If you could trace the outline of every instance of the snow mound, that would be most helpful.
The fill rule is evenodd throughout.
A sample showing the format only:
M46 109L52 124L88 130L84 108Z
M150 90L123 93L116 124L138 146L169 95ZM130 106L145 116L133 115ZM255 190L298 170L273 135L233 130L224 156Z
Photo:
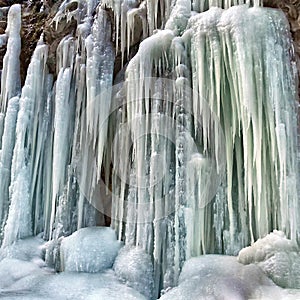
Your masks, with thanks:
M154 279L153 278L153 266L151 256L145 253L143 249L137 247L133 247L125 246L120 250L118 255L115 261L113 268L118 278L127 285L133 288L138 291L149 299L153 298Z
M112 270L108 270L101 274L79 273L61 273L57 274L44 272L35 268L32 263L20 262L10 260L5 262L6 268L9 272L10 282L6 281L6 285L0 284L0 299L10 299L31 300L36 299L59 300L73 299L80 300L90 300L97 299L114 300L118 299L131 300L146 300L145 297L133 289L119 282ZM3 264L0 267L4 272ZM10 263L13 267L9 267Z
M84 272L93 273L100 272L106 269L111 268L118 253L120 245L116 238L115 231L107 227L89 227L87 228L83 228L77 231L70 236L63 239L61 243L60 251L61 265L62 271L77 272Z
M272 285L272 283L263 273L259 268L253 265L245 266L239 263L236 258L232 256L210 255L205 255L188 260L184 265L179 278L179 286L173 289L160 299L163 299L210 299L248 299L253 296L253 292L257 286L265 286Z
M295 299L294 295L290 297L287 292L274 284L262 271L257 265L243 265L238 262L236 257L216 255L205 255L188 260L185 264L180 275L178 287L173 288L166 292L160 299L165 300L208 299L224 299L228 300L257 299Z
M78 273L62 273L53 276L49 276L46 281L41 282L36 290L39 294L56 299L80 299L84 300L89 299L89 300L96 299L114 300L118 299L139 300L146 300L143 296L136 291L119 282L112 270L107 270L100 274Z
M300 261L299 248L296 242L287 239L283 232L274 230L273 232L255 242L252 246L247 247L241 250L238 257L238 261L244 264L256 264L278 285L285 288L300 288Z
M68 299L85 300L101 299L110 300L122 299L127 300L146 300L146 298L137 291L120 282L112 270L107 270L101 273L85 273L69 272L55 273L53 269L50 269L39 263L38 259L42 252L39 239L33 238L17 242L13 245L1 250L3 256L5 251L11 258L3 258L0 262L0 298L7 300L14 300L18 299L23 300L64 300ZM106 243L117 244L116 254L118 251L119 244L111 237L112 233L111 230L106 230L99 235L103 238L101 243ZM92 247L86 252L86 256L90 255ZM76 248L76 243L71 244ZM112 246L109 250L113 251ZM90 238L93 235L89 234Z
M39 268L39 266L33 263L20 260L11 258L4 258L0 263L0 293L2 289L10 287L20 280L22 280L27 277L29 276L38 275L40 276L43 272L43 270Z
M34 259L42 256L42 246L44 242L41 238L37 237L32 237L30 238L22 239L9 246L0 249L0 260L4 258L13 258L26 261L30 261Z

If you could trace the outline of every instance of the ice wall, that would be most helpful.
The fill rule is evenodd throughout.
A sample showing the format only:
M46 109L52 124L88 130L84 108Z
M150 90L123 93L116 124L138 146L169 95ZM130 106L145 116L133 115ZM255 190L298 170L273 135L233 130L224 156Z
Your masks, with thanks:
M110 95L112 82L114 58L112 46L110 41L111 33L110 25L107 14L100 6L96 9L96 3L92 2L86 3L82 2L76 16L72 11L72 17L79 18L77 30L77 39L68 36L61 41L57 51L57 66L58 78L56 84L52 165L51 196L49 195L46 203L47 207L45 222L45 237L55 238L68 234L79 228L96 224L96 209L90 204L93 200L100 175L106 138L108 120L107 116L110 108ZM58 11L56 18L64 11ZM94 19L90 16L95 13Z
M289 237L296 240L299 230L297 179L295 66L291 61L293 57L288 24L282 12L258 7L237 6L224 10L214 7L206 12L198 14L191 11L190 1L181 0L176 2L164 29L157 32L141 43L137 55L129 62L126 72L126 109L122 109L119 119L128 128L118 135L121 149L132 149L128 158L128 151L123 151L114 157L113 164L122 167L113 176L113 225L127 244L142 247L146 251L153 254L155 265L155 278L161 278L159 285L165 288L175 283L183 263L187 258L205 253L218 253L235 254L243 247L266 235L274 228L284 230ZM126 184L129 188L126 195Z
M93 197L93 192L101 174L102 158L104 153L108 120L107 116L110 108L110 87L112 83L112 77L114 57L110 39L110 24L106 12L100 7L96 10L97 3L82 1L76 11L72 11L70 16L66 6L68 1L64 1L54 21L60 22L59 16L78 19L78 25L76 38L68 36L62 39L57 49L57 78L55 84L47 69L48 47L44 43L42 35L31 60L20 99L16 97L9 100L4 125L4 131L2 139L1 160L0 171L2 175L0 180L1 196L0 200L1 210L1 232L2 248L7 246L20 238L43 232L45 238L57 238L62 235L68 235L78 228L96 224L96 210L87 200ZM20 5L10 7L8 26L8 51L6 58L11 60L10 71L4 68L2 80L9 76L8 82L18 83L19 75L17 53L20 49L16 47L12 50L10 45L14 39L20 42ZM17 94L12 86L4 86L1 91L7 96L1 98L3 107L8 98Z
M47 69L48 48L42 35L31 60L24 86L21 91L19 80L19 67L21 12L19 4L12 6L8 16L8 48L2 72L0 129L1 137L0 174L0 239L3 249L21 238L43 232L44 238L58 245L60 236L68 236L79 228L106 224L105 214L111 217L111 226L130 249L135 246L153 259L154 273L154 296L176 284L183 265L188 258L207 253L237 254L240 249L264 236L274 229L281 230L295 242L299 231L297 180L297 137L295 70L288 24L282 13L276 10L262 8L260 1L191 1L187 0L141 1L65 1L61 4L51 24L55 28L74 19L77 23L76 32L61 39L56 52L56 73L51 75ZM122 70L115 76L117 84L113 86L114 69L116 56ZM133 46L140 42L137 54L131 59ZM120 79L125 72L125 81Z
M32 222L32 217L39 218L34 215L39 213L38 208L42 203L41 195L36 194L36 189L38 189L41 180L43 163L43 152L47 131L45 127L47 120L45 104L49 87L47 81L50 75L47 74L46 63L48 47L41 42L37 47L33 55L28 71L25 84L23 88L19 103L19 109L16 122L15 142L12 159L11 172L11 181L9 191L9 199L10 203L8 215L4 231L4 237L2 245L4 247L12 243L18 239L32 235L33 231L37 225ZM7 123L7 127L12 125Z

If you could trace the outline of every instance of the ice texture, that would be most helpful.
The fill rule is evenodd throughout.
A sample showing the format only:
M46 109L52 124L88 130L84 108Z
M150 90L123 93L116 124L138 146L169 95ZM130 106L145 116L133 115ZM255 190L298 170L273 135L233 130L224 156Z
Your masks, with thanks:
M19 58L21 50L21 39L20 35L21 27L21 4L15 4L10 7L8 14L6 33L7 37L7 50L5 55L3 59L3 67L1 79L1 113L5 114L8 102L9 99L15 96L17 96L21 89L20 74L20 63ZM2 131L0 131L0 139L2 136ZM0 129L3 130L3 128Z
M285 234L280 231L274 231L265 237L257 240L254 244L241 250L238 257L239 262L246 264L256 264L278 285L285 288L300 289L300 261L299 248L296 242L286 238Z
M145 265L149 266L148 272L151 268L151 262L140 249L132 248L123 248L119 257L120 261L115 263L115 270L106 270L101 273L88 273L66 272L56 273L41 263L41 249L42 240L38 238L30 238L17 242L13 245L6 248L6 253L0 250L0 299L29 299L48 299L63 300L72 298L79 299L108 299L112 300L121 299L138 299L142 300L149 299L137 291L138 285L133 289L120 282L120 277L117 271L119 264L123 283L125 278L132 278L130 272L145 278ZM237 257L206 255L201 257L190 259L185 263L179 279L179 286L165 291L161 299L169 299L176 300L189 298L194 299L280 299L293 300L299 298L299 290L284 290L274 285L264 274L257 265L249 265L245 266L237 262ZM144 282L144 288L149 288L148 282ZM140 278L136 280L141 284L144 281ZM139 262L134 262L135 257ZM140 261L144 266L139 266Z
M276 228L284 231L294 241L299 231L299 201L297 191L297 159L295 97L295 68L290 56L291 42L288 23L282 12L260 7L256 1L253 7L238 5L225 10L215 6L203 13L192 13L189 1L175 1L165 27L141 42L138 52L129 62L125 76L125 84L120 94L124 95L126 105L119 108L116 119L120 126L112 133L115 138L113 165L117 166L112 179L112 205L113 227L117 231L119 239L125 237L125 245L137 245L153 256L155 278L160 278L160 286L166 288L175 285L185 260L206 253L223 253L237 255L238 251Z
M44 253L45 243L39 236L18 241L12 245L0 250L0 299L47 299L63 300L72 298L79 299L109 299L113 300L117 299L140 300L146 299L145 297L133 289L121 283L115 275L113 270L106 270L99 274L68 272L55 273L53 269L47 267L44 260ZM111 232L107 231L106 235L111 238ZM87 250L82 246L83 251ZM107 239L103 242L109 242ZM90 251L85 253L89 255Z
M88 271L97 272L103 262L95 265L83 251L67 246L73 232L81 228L107 224L105 214L111 216L111 226L116 231L118 240L123 240L134 258L138 250L150 256L153 264L154 281L153 296L176 285L185 261L192 257L208 253L237 254L240 249L263 237L275 228L281 230L294 243L299 235L299 211L298 184L296 92L295 66L288 23L282 12L261 7L261 0L220 1L216 0L147 0L143 1L131 0L65 0L61 4L53 21L58 29L62 21L77 20L76 34L63 37L57 47L55 75L50 75L47 68L48 50L41 36L30 63L22 93L19 87L19 66L21 5L11 6L6 36L1 37L1 44L8 40L2 75L0 123L1 148L0 159L0 242L4 254L18 239L42 233L47 243L45 258L48 264L58 270ZM282 286L298 286L298 257L295 251L274 251L271 257L258 263ZM141 40L139 50L117 77L118 82L125 73L125 81L113 87L115 52L120 53L122 65L133 44ZM129 274L116 267L119 277L148 296L150 292L140 288L140 281L134 283ZM90 248L103 246L101 239L92 238L87 240ZM104 6L112 7L116 24L113 31L109 13ZM248 295L248 289L234 277L238 283L240 296ZM199 290L185 281L179 285L195 290ZM112 31L116 35L116 50L111 42ZM277 277L284 269L289 276ZM90 258L101 254L96 251Z
M0 260L4 259L5 258L9 258L16 259L24 261L33 261L37 262L38 260L42 261L43 253L43 249L42 245L44 244L43 238L42 240L41 237L29 237L31 238L22 239L7 247L0 249ZM44 261L43 264L45 265Z
M118 280L111 269L101 274L73 273L64 273L56 274L48 270L39 268L36 264L29 262L13 259L6 258L0 262L0 274L1 278L0 287L0 295L1 299L19 299L26 300L39 299L55 300L76 299L80 300L93 299L103 299L114 300L118 299L133 300L145 300L146 298L133 289L122 284Z
M19 97L14 97L9 100L6 115L4 126L4 131L2 137L2 146L0 160L0 223L0 240L4 239L3 238L3 230L7 219L9 204L9 189L11 177L11 168L13 151L15 143L15 135L16 123L19 106Z
M80 1L75 13L68 10L71 1L64 1L66 7L59 10L62 18L69 17L69 12L78 22L78 38L64 37L60 42L57 49L57 78L55 83L49 73L46 63L48 56L48 47L44 44L42 35L32 56L23 88L6 97L6 95L19 80L12 75L19 76L17 43L21 24L21 5L12 5L8 20L8 50L2 75L0 127L1 145L0 170L1 174L0 185L1 194L0 199L0 240L3 248L9 245L18 239L44 232L44 239L55 239L70 234L80 227L96 225L96 210L90 203L94 199L99 202L98 186L106 144L106 138L111 98L110 96L113 72L114 56L111 40L110 23L106 13L99 5L98 1ZM18 92L22 94L17 98L10 98ZM10 86L4 88L6 79Z
M107 227L89 227L80 229L62 240L60 249L61 265L62 271L96 273L112 267L120 247L120 243L116 239L115 231Z
M114 264L113 268L118 278L127 285L133 288L138 291L142 294L148 299L153 299L153 290L154 286L153 267L152 261L150 255L145 253L141 248L125 246L119 252Z
M163 300L172 299L172 300L195 299L234 299L238 300L247 299L279 299L295 299L297 292L293 295L274 285L261 270L258 266L252 265L245 266L237 262L237 257L214 255L204 255L200 257L190 259L185 263L179 278L179 286L169 290L159 299Z
M44 102L42 101L47 93L47 78L45 65L47 56L48 47L44 44L39 44L35 50L28 69L26 79L19 102L19 108L16 122L15 141L11 166L11 176L9 192L10 205L5 226L2 247L6 247L20 238L31 236L34 230L36 233L35 226L32 226L32 210L39 207L39 201L33 202L31 198L35 189L42 172L39 166L41 163L40 157L42 157L43 148L42 144L46 137L42 122L44 115ZM42 125L38 127L39 119ZM38 219L38 210L36 216Z
M15 4L10 7L8 14L6 33L0 37L1 44L5 44L7 40L7 50L3 59L3 68L1 71L0 118L0 146L3 156L0 167L1 171L0 187L1 191L0 195L0 210L1 214L0 219L0 241L3 237L3 229L8 213L8 189L10 182L10 177L11 155L15 141L15 120L18 109L15 97L19 95L21 91L20 72L20 63L19 58L21 50L21 39L20 35L21 27L21 4ZM10 99L12 100L10 104Z

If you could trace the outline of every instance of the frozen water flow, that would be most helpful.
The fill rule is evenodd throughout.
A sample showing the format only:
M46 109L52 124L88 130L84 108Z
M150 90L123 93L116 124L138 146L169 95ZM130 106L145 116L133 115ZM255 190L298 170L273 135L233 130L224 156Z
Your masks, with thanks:
M76 33L67 35L60 40L56 54L56 70L52 76L48 69L48 47L41 36L30 62L24 86L21 91L19 60L20 51L21 5L12 5L8 13L8 23L5 35L0 37L0 44L8 43L1 76L0 117L0 238L3 269L12 275L21 263L26 272L7 283L1 297L20 290L20 297L33 297L34 292L42 298L52 297L46 287L60 287L56 299L63 298L72 289L86 300L86 283L92 299L97 293L107 298L119 297L118 287L128 299L157 297L161 291L176 287L163 297L186 295L196 298L200 295L220 296L216 281L221 281L222 292L236 298L264 296L266 290L283 292L260 272L259 267L278 284L284 287L299 287L299 250L296 244L299 233L298 163L297 154L296 73L288 22L281 11L263 8L259 0L220 1L216 0L147 0L143 1L129 0L64 0L53 20L53 30L68 22L77 23ZM33 258L18 240L38 234L48 241L44 249L46 263L57 271L88 272L102 272L113 265L122 240L126 246L120 252L114 267L116 275L110 270L102 274L67 274L53 275L40 256ZM239 259L244 263L254 263L258 265L242 266L230 258L205 257L203 262L196 260L191 282L184 279L190 263L184 264L190 258L209 253L236 254L249 243L254 246L240 252ZM196 285L198 273L207 275L201 284ZM222 277L231 266L236 274ZM259 241L275 228L284 233L274 233ZM113 79L119 82L125 73L124 81L113 87ZM109 224L113 229L94 227ZM112 8L115 21L111 24L112 13L107 8ZM262 282L269 282L260 291Z

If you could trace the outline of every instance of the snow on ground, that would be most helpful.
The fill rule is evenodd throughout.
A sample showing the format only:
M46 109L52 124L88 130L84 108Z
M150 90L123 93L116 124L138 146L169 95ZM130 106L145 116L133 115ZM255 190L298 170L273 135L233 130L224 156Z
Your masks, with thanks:
M61 249L65 269L70 270L94 272L99 273L75 272L67 272L55 273L54 270L47 267L43 260L43 243L41 239L37 238L30 238L19 241L13 245L0 250L0 298L5 300L12 299L32 300L37 299L61 300L72 299L97 300L101 299L110 300L120 299L129 300L145 300L146 298L137 291L120 282L111 268L113 264L120 247L120 243L116 240L115 233L112 229L99 227L81 229L69 237L63 239Z
M287 291L275 285L263 272L257 265L243 265L237 262L237 258L232 256L212 255L205 255L200 257L190 259L185 264L179 279L179 285L169 291L159 299L164 300L208 299L213 300L221 299L232 300L257 299L271 300L292 299L300 299L300 291Z
M119 282L112 270L108 270L100 274L80 273L63 272L58 274L53 274L28 268L31 272L27 274L27 276L17 280L12 284L3 289L0 289L0 299L31 299L51 299L55 300L76 299L90 300L97 299L113 300L118 299L139 300L143 300L147 299L133 289ZM24 267L21 263L17 264L15 261L15 267Z
M151 258L142 249L125 246L119 252L120 244L116 239L114 231L108 228L87 228L80 230L62 241L61 255L67 268L79 271L85 270L89 272L63 272L57 273L44 263L45 242L38 237L21 240L11 246L0 250L0 298L7 300L20 299L25 300L46 299L65 300L69 299L106 300L141 300L150 299L153 292L153 267ZM286 268L292 268L294 258L297 266L297 259L293 256L298 254L298 246L286 238L279 232L274 232L250 247L244 249L240 252L239 257L216 255L206 255L190 259L185 263L178 282L178 286L168 290L160 300L213 299L237 300L241 299L288 300L300 299L300 290L292 289L284 289L274 284L270 278L274 279L270 270L274 271L278 277L286 278ZM273 260L274 266L270 269L264 268L269 260L284 252L289 259L289 265L283 260Z
M247 247L241 250L238 257L239 262L246 264L256 264L278 285L285 288L300 288L300 261L299 248L296 242L287 239L283 232L274 230L273 232L255 242L252 246Z

